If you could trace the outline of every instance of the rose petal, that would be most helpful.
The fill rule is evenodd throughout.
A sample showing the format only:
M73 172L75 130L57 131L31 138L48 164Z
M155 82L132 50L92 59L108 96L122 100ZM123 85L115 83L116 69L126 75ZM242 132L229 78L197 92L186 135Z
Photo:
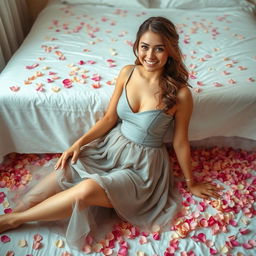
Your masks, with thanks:
M26 69L33 69L39 66L39 64L37 63L32 65L28 66L30 65L26 66Z
M70 79L65 79L61 82L63 83L65 88L71 88L72 86L72 80Z
M6 255L4 256L14 256L16 254L12 251L7 251Z
M6 235L2 235L1 238L1 242L6 243L11 241L10 237Z
M18 246L19 245L21 247L26 247L27 245L27 241L23 239L24 240L19 240Z
M213 255L217 254L218 252L216 249L212 248L210 248L210 254Z
M61 248L64 247L64 243L63 240L59 239L61 240L57 240L55 243L55 245L57 248Z
M154 232L153 235L153 239L156 240L160 240L160 234L158 232Z
M245 228L246 229L240 229L239 231L242 235L246 235L246 234L250 233L250 230Z
M113 251L113 250L109 248L105 248L103 251L103 254L109 256L107 255L112 255Z
M60 255L63 256L72 256L72 254L68 252L64 252Z
M35 234L33 238L35 240L33 241L39 242L43 240L43 237L39 234Z
M255 247L256 247L256 240L250 239L248 242L249 244Z
M14 93L15 92L19 91L20 87L16 86L12 86L8 88L10 88L10 91L11 89Z
M53 92L59 92L60 91L60 87L56 86L53 86L52 89Z
M229 248L225 245L221 248L220 253L228 254L227 253L229 252Z
M230 224L235 227L237 226L237 222L234 220L230 220L229 224Z
M10 208L6 208L8 209L4 209L4 213L7 214L12 212L12 209Z
M246 249L252 249L254 246L248 243L243 243L242 246Z
M201 242L205 243L206 241L206 235L203 233L199 233L197 236L200 242Z
M128 254L128 249L124 247L121 247L118 252L118 256L127 256Z
M144 244L148 242L146 237L145 236L141 236L139 240L140 245L141 244Z
M92 87L96 89L100 88L101 86L101 84L99 82L97 83L92 84Z
M214 244L212 240L206 240L205 245L206 243L207 247L211 248Z
M33 244L32 248L36 250L40 249L41 247L41 242L38 241L34 241Z
M88 254L92 252L92 247L89 245L85 245L83 248L83 252L84 252Z

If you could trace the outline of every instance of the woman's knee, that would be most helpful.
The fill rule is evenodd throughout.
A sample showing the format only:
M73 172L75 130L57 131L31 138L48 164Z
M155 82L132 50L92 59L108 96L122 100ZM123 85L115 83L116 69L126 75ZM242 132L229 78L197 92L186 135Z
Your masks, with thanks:
M77 199L79 200L83 200L92 196L95 194L95 187L93 181L89 179L88 179L80 182L77 186Z
M95 181L91 179L86 179L79 183L77 186L76 200L82 208L85 207L94 205L108 207L112 207L106 194L103 188Z

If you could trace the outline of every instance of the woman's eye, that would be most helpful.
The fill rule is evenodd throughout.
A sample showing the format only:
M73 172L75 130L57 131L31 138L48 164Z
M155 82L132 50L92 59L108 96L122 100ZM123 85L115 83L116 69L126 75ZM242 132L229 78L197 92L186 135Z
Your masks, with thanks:
M140 47L144 50L147 50L149 48L145 45L143 45Z
M159 52L163 52L165 50L162 48L156 48L156 51Z

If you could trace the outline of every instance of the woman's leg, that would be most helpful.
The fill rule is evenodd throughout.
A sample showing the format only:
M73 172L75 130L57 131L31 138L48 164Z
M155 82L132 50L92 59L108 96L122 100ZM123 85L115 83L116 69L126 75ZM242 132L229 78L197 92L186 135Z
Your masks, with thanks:
M41 202L47 198L61 191L61 190L58 184L57 179L56 171L54 171L42 179L39 183L32 188L17 205L13 210L13 212L19 212L24 211L32 207Z
M77 202L80 210L82 210L86 207L94 205L95 206L101 206L111 208L112 206L103 188L99 185L93 180L87 179L67 190L58 193L50 197L38 204L29 209L22 212L16 212L0 216L0 233L10 229L13 229L26 222L35 221L53 221L63 219L71 216L73 206Z

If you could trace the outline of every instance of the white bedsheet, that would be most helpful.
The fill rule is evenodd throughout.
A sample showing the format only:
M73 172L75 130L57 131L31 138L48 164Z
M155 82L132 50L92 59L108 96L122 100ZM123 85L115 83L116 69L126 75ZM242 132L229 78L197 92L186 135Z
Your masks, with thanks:
M148 17L160 15L171 19L176 25L180 34L180 44L185 57L185 61L190 73L190 82L193 87L194 107L189 133L190 142L219 136L244 138L256 142L256 76L255 72L256 56L255 50L256 40L255 28L256 24L252 14L246 12L239 7L219 8L208 8L197 10L159 9L144 9L132 8L118 9L107 7L87 5L66 6L58 3L52 3L40 14L28 36L0 76L0 157L10 152L32 153L61 152L92 126L104 113L114 87L114 80L122 66L133 63L135 59L133 55L131 45L134 40L138 26ZM63 79L72 79L72 88L64 88ZM166 142L170 141L171 135L167 135ZM96 85L100 84L100 88L92 87Z

